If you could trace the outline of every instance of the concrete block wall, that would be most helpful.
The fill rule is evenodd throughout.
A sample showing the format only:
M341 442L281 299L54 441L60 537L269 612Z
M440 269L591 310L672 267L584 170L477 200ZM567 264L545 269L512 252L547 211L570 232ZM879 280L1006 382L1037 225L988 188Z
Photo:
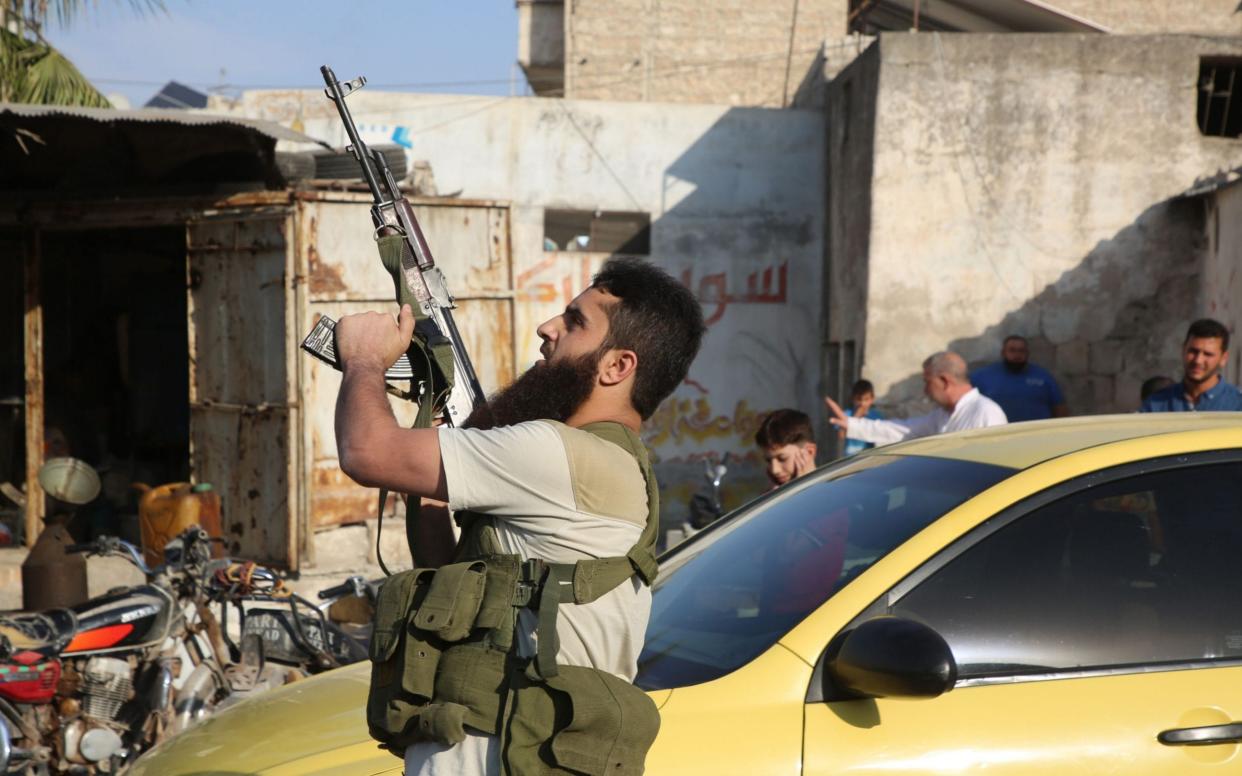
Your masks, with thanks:
M926 410L919 366L928 353L952 347L975 365L997 360L1003 336L1022 333L1037 344L1035 360L1057 373L1074 413L1128 411L1137 407L1140 382L1155 374L1179 375L1178 350L1187 322L1204 314L1205 210L1201 202L1178 198L1199 179L1242 165L1242 147L1236 139L1202 136L1195 119L1199 58L1242 56L1242 39L1234 37L888 33L841 75L852 80L854 97L875 90L874 134L860 153L873 155L872 174L847 195L830 183L830 223L849 226L864 196L870 213L863 236L844 243L829 228L829 288L835 283L862 291L857 297L833 294L838 304L858 309L831 310L828 340L852 334L839 328L864 320L862 375L875 381L882 407L898 415ZM865 262L865 280L845 282ZM866 247L865 259L845 250L849 245ZM838 126L829 121L829 158Z
M823 41L846 35L846 0L608 0L566 0L565 93L571 99L658 101L768 107L789 105L807 74L818 75Z

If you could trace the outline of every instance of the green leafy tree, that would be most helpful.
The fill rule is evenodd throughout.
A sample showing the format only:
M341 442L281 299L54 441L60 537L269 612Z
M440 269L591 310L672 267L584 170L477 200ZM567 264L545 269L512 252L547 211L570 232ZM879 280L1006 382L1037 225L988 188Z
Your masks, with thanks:
M74 65L48 42L43 33L46 24L53 16L61 26L67 25L82 13L88 4L85 0L0 0L0 102L110 107L109 102ZM164 9L162 0L127 0L129 6L139 13Z

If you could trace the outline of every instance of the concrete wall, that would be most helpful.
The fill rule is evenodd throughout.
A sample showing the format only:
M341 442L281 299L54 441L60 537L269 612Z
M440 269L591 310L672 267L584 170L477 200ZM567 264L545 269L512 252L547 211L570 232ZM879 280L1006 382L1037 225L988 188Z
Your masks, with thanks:
M1206 232L1207 246L1204 270L1201 308L1207 316L1215 318L1225 324L1236 337L1242 337L1242 183L1236 181L1203 198L1202 203L1206 211ZM1242 358L1237 357L1241 339L1231 342L1232 353L1225 371L1228 379L1237 385L1242 378Z
M565 94L571 98L725 104L739 106L781 107L790 103L804 77L816 65L823 40L846 35L847 0L566 0Z
M349 100L365 140L371 143L409 136L412 157L430 161L439 190L472 198L510 201L518 371L538 357L535 326L558 312L589 280L606 255L543 250L544 208L643 211L652 214L651 258L685 282L701 298L711 329L687 381L647 425L646 436L658 457L670 520L701 481L701 458L751 454L753 432L761 412L783 406L816 407L818 387L824 197L824 117L821 112L713 106L588 102L535 98L480 98L362 92ZM320 92L248 92L237 104L212 106L290 124L298 121L307 133L340 147L345 141L333 108ZM754 493L762 475L754 457L729 476L738 498ZM427 232L434 252L437 235Z
M1195 33L1215 35L1242 34L1242 13L1237 12L1238 0L1055 0L1051 4L1057 8L1103 25L1116 34Z
M1201 313L1198 289L1204 249L1202 207L1186 200L1168 201L1201 177L1242 163L1242 146L1235 140L1200 136L1195 119L1195 91L1200 55L1242 55L1242 40L1193 36L966 35L894 33L879 39L878 96L870 202L869 268L864 299L867 319L864 374L875 382L883 403L906 412L922 408L919 366L926 354L949 346L977 364L996 359L1002 337L1011 332L1031 337L1034 359L1058 374L1073 412L1133 410L1142 378L1168 370L1187 320ZM832 279L858 258L843 254L834 240ZM851 206L834 195L835 210Z

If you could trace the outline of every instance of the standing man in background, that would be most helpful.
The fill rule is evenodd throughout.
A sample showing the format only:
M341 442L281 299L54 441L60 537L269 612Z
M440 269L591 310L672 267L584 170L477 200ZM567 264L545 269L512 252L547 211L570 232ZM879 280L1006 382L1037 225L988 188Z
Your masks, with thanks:
M1053 375L1043 368L1029 362L1029 343L1021 335L1009 335L1003 342L1000 362L979 369L970 376L971 381L983 395L995 401L1003 410L1010 423L1067 416L1069 411L1061 391Z
M934 411L925 415L899 420L874 420L849 416L831 397L825 397L831 424L846 431L847 437L881 445L941 433L1006 424L1006 417L1002 409L971 385L965 361L956 352L942 351L927 358L923 364L924 394L938 406Z
M1230 333L1224 325L1214 319L1200 319L1190 325L1182 346L1183 376L1181 381L1149 395L1142 403L1140 412L1217 411L1242 411L1242 390L1224 380L1220 373L1227 362Z

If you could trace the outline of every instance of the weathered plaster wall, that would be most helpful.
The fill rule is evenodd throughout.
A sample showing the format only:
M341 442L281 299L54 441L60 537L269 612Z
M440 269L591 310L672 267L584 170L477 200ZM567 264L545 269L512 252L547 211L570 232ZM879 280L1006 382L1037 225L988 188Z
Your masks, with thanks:
M1242 337L1242 242L1242 182L1235 182L1203 198L1202 203L1207 215L1206 222L1207 247L1202 289L1203 301L1201 307L1205 315L1218 319L1229 328L1235 337ZM1237 357L1242 340L1237 340L1229 346L1232 352L1226 371L1228 379L1236 385L1242 378L1242 358Z
M413 158L429 160L440 192L460 192L463 197L509 201L519 371L538 358L535 326L563 309L607 256L543 250L544 208L647 211L652 219L651 258L688 284L701 300L711 328L688 380L647 424L646 437L658 456L670 520L701 481L701 458L752 454L729 478L739 492L751 493L762 476L752 451L752 435L760 413L781 406L816 407L820 365L824 191L824 115L818 111L525 99L505 99L389 94L364 91L349 100L367 142L388 141L402 127ZM339 147L345 141L332 105L319 92L250 92L232 110L294 125ZM427 233L434 252L436 234ZM455 258L437 254L443 263Z
M788 104L808 71L816 61L824 39L846 35L847 0L566 0L565 95L571 98L705 103L773 107Z
M950 346L977 364L996 359L1002 337L1014 331L1031 337L1035 359L1057 372L1075 413L1134 409L1141 380L1166 370L1187 319L1199 315L1198 278L1204 249L1202 208L1184 201L1165 202L1202 177L1242 162L1242 145L1236 140L1200 136L1195 119L1195 91L1200 55L1242 55L1242 39L1195 36L1152 36L887 34L881 37L870 236L865 374L875 381L883 402L911 411L921 404L919 366L928 353Z
M1237 12L1238 0L1055 0L1050 4L1057 8L1103 25L1116 34L1192 33L1216 35L1242 34L1242 13Z

